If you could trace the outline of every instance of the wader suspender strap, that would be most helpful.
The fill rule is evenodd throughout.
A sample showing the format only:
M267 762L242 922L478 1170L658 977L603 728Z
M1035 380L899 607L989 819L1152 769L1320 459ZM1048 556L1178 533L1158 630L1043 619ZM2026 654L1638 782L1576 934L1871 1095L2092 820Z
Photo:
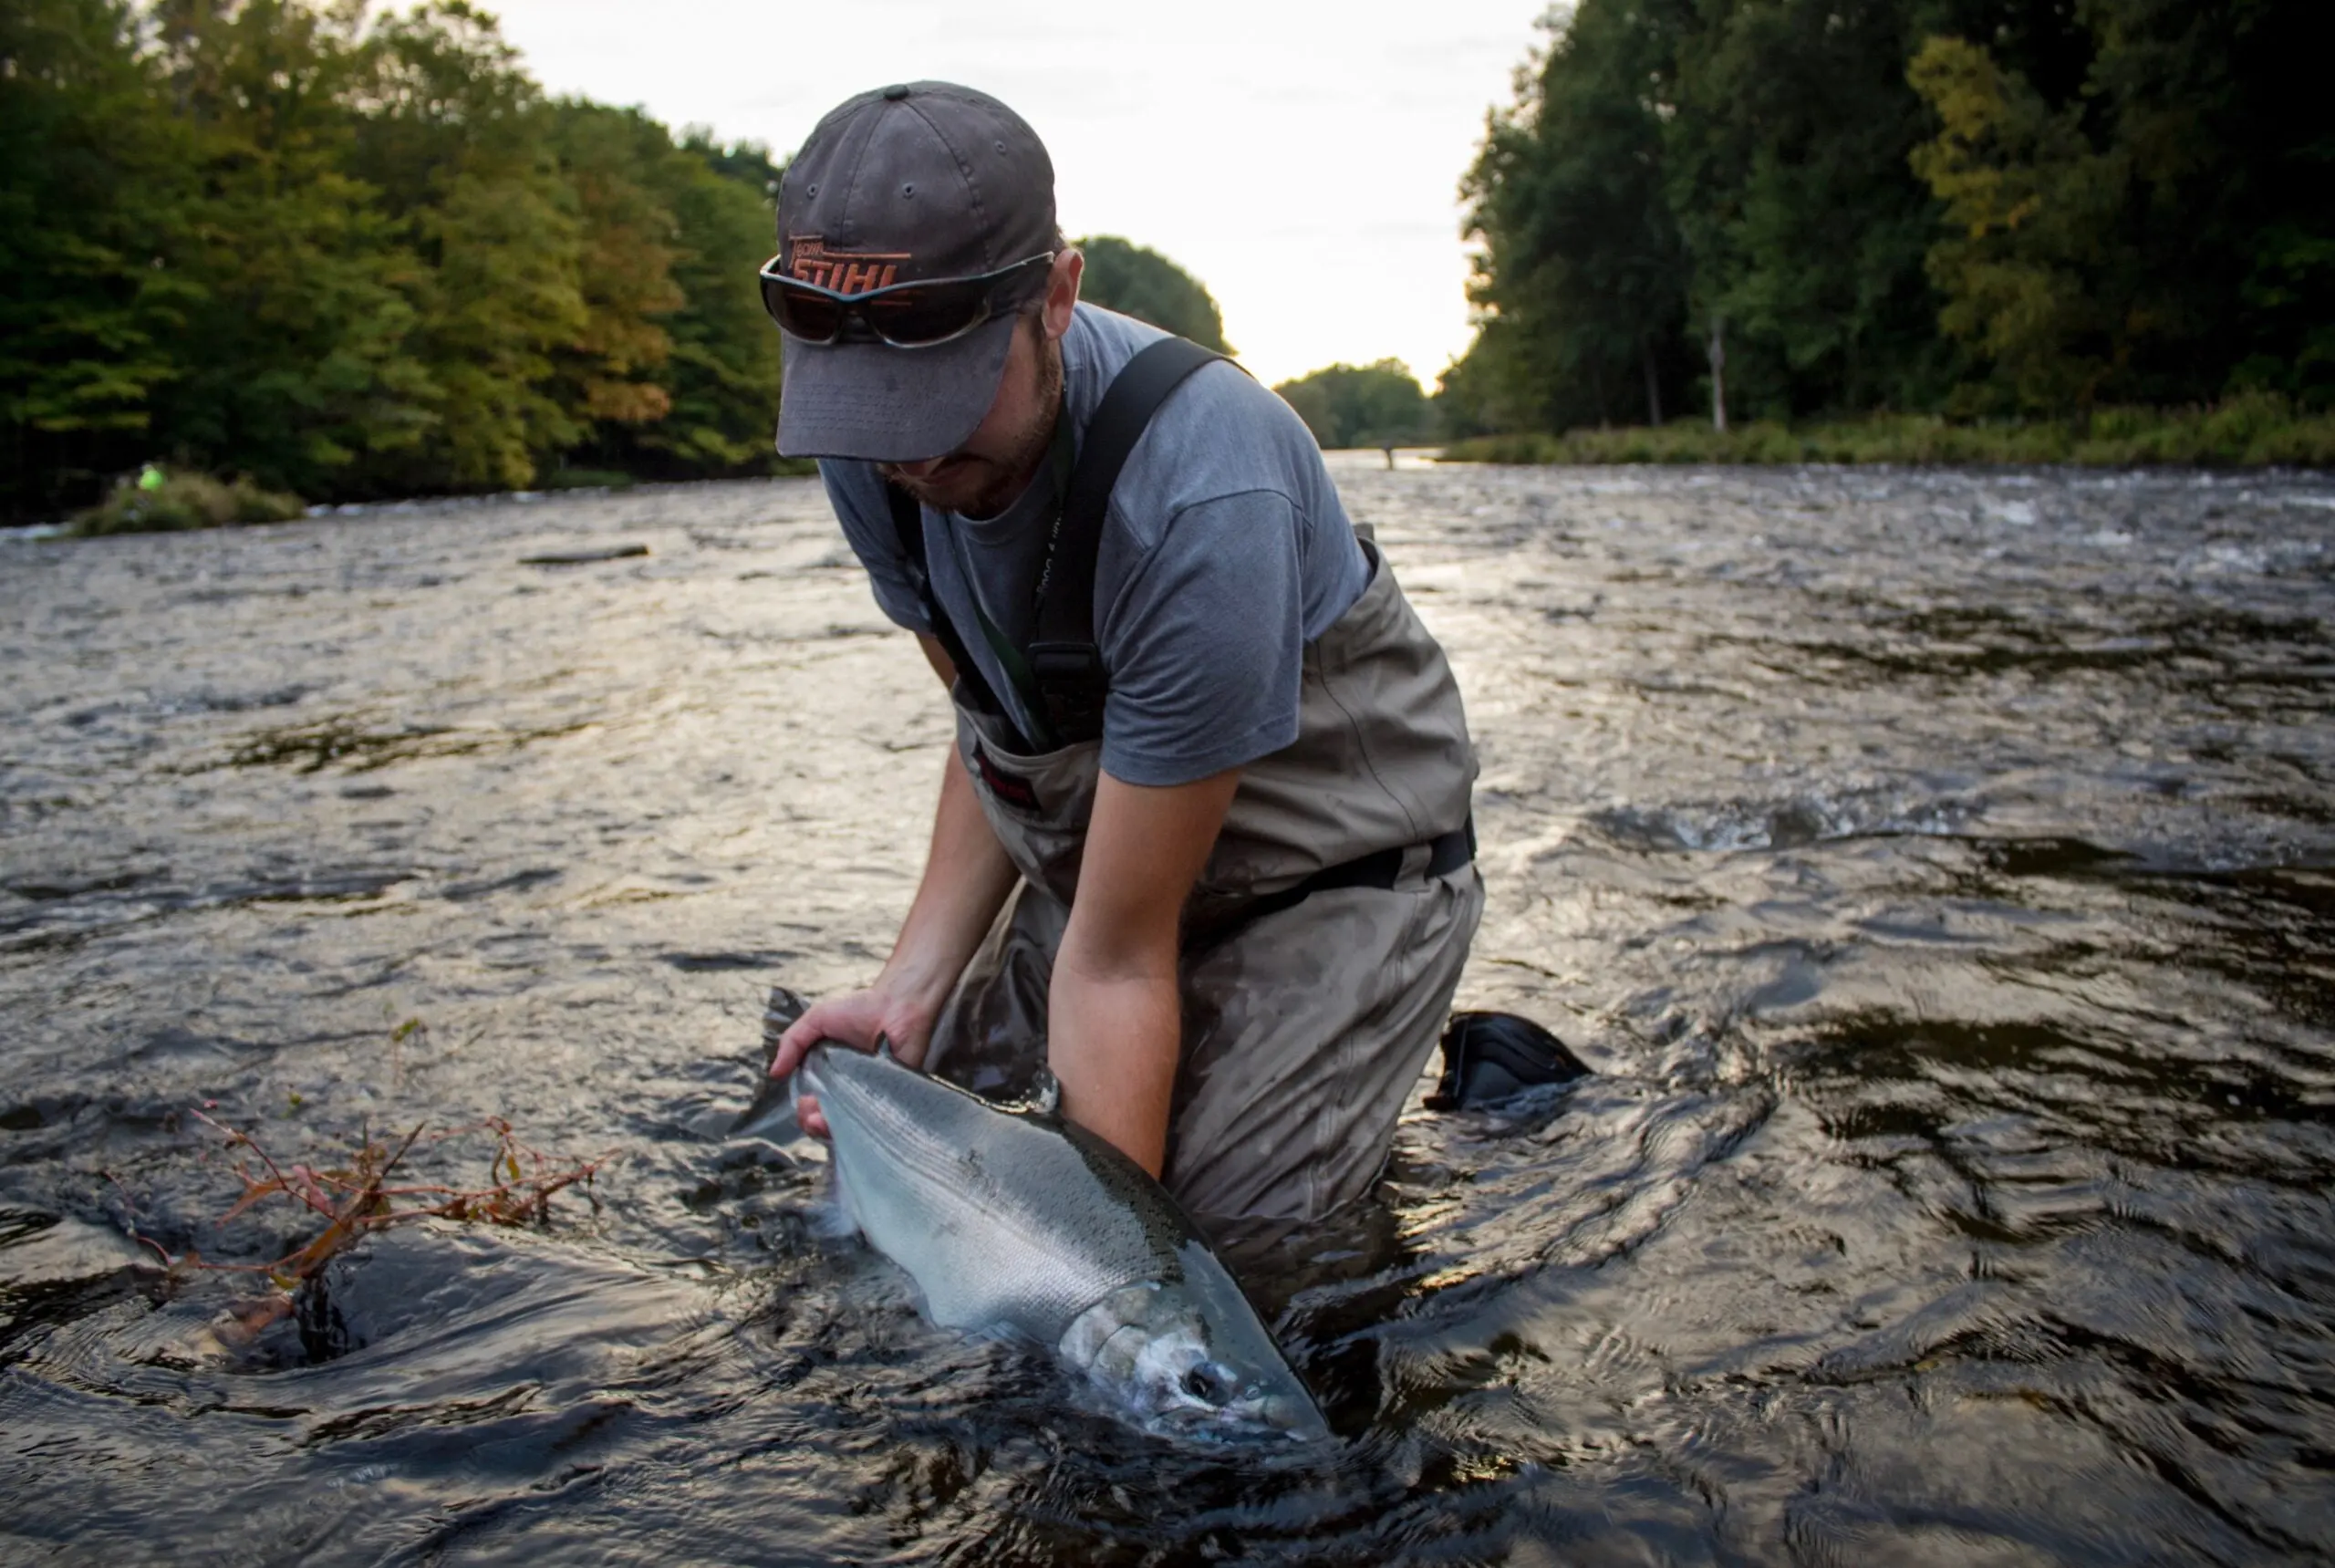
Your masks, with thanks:
M1172 335L1153 343L1135 355L1113 379L1084 435L1066 490L1054 542L1038 587L1034 631L1029 660L1048 723L1065 742L1099 737L1109 681L1095 636L1095 583L1100 543L1109 501L1124 464L1158 408L1189 375L1223 356Z

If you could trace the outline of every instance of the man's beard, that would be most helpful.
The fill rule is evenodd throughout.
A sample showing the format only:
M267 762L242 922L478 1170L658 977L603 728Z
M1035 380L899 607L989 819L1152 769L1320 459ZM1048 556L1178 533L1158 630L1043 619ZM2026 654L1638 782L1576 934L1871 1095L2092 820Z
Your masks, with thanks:
M998 456L964 454L969 466L935 486L893 471L889 465L878 465L887 479L921 504L978 520L995 516L1013 502L1034 477L1053 440L1055 422L1061 417L1064 374L1059 344L1037 330L1038 352L1036 405L1044 414L1019 435L1011 450Z

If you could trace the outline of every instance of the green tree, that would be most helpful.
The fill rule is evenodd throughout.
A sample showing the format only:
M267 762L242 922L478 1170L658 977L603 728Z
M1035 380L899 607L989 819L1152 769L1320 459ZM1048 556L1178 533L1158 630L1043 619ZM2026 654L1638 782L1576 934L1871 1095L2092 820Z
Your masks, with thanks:
M568 99L549 109L547 129L564 176L575 193L579 224L578 284L586 312L582 329L559 355L565 401L581 423L648 426L670 411L670 396L659 376L672 350L664 323L686 300L672 276L680 228L663 191L675 151L666 129L637 109L619 109Z
M1496 433L1500 430L1488 403L1485 382L1489 373L1484 352L1483 334L1481 328L1472 350L1448 364L1437 379L1437 388L1428 403L1435 439L1449 441Z
M672 406L667 418L636 433L651 466L675 474L770 470L774 461L773 433L781 376L779 336L763 308L754 273L772 249L778 168L759 144L718 145L702 130L686 134L676 157L666 163L665 197L679 224L673 275L686 302L666 323L673 345L663 379Z
M54 510L92 497L99 477L154 452L150 400L181 369L169 344L200 290L169 261L195 190L192 158L178 125L165 110L133 11L118 0L16 0L0 10L0 514Z
M1937 134L1916 151L1912 164L1945 206L1949 228L1930 252L1930 272L1946 299L1940 324L1989 365L1996 391L2029 410L2056 410L2106 399L2169 402L2266 386L2321 401L2335 389L2335 146L2317 100L2318 8L2298 0L2248 0L2208 7L2156 0L2079 0L2080 70L2059 59L2029 59L1977 32L1931 37L1913 57L1907 75L1935 114Z
M777 167L759 145L718 146L704 130L690 130L677 148L661 127L637 117L628 138L635 155L628 176L644 205L634 224L659 223L660 270L654 275L671 291L657 310L638 309L634 320L654 327L662 348L644 378L658 398L654 418L627 418L597 411L593 436L576 455L585 464L669 475L767 472L773 463L773 427L781 378L777 333L762 308L754 271L771 250ZM631 275L650 276L644 265Z
M2001 70L1987 52L1957 38L1931 38L1911 63L1908 78L1940 116L1940 134L1914 151L1911 164L1946 205L1947 221L1957 230L1930 249L1930 273L1946 298L1938 321L1947 333L1975 345L2027 408L2047 410L2090 404L2104 388L2119 354L2114 304L2091 288L2131 175L2126 160L2092 150L2081 129L2081 105L2054 112L2019 74Z
M1666 190L1690 261L1686 330L1707 339L1714 319L1723 323L1728 389L1738 406L1780 417L1922 405L1940 396L1956 368L1955 356L1936 348L1936 303L1925 272L1925 255L1938 229L1936 202L1908 173L1907 155L1930 129L1923 103L1906 83L1904 61L1923 29L1962 0L1705 0L1690 12L1673 12L1677 41L1663 138Z
M2305 0L1583 0L1550 18L1547 47L1520 74L1517 102L1494 115L1463 188L1478 256L1475 343L1445 379L1437 406L1451 429L1558 429L1615 417L1634 355L1649 421L1710 394L1705 343L1723 342L1729 400L1758 414L1792 418L1894 408L2069 413L2104 400L2174 403L2265 387L2316 402L2335 395L2335 142L2317 108L2315 8Z
M1666 105L1654 89L1671 72L1676 40L1663 9L1587 0L1567 17L1551 13L1552 37L1536 69L1520 73L1518 103L1490 117L1483 147L1461 184L1469 235L1481 243L1470 292L1479 329L1468 378L1479 416L1499 428L1562 428L1638 410L1650 423L1664 419L1666 391L1683 381L1681 340L1687 277L1683 243L1666 197L1662 157Z
M183 323L171 345L178 369L152 396L155 427L182 462L250 471L266 483L311 494L331 492L339 472L358 458L410 445L418 433L426 378L403 349L415 314L407 294L416 265L372 186L347 171L356 120L348 107L367 71L358 5L306 6L278 0L171 0L157 8L158 63L184 133L199 189L161 261L187 282Z
M1205 286L1180 266L1159 253L1116 236L1095 235L1074 241L1085 261L1081 289L1082 298L1182 336L1223 354L1234 352L1224 340L1219 308Z
M515 487L532 483L541 466L586 436L571 384L563 401L560 354L584 344L591 318L584 293L583 202L558 166L540 92L486 16L458 3L425 6L383 22L373 34L372 112L365 116L357 164L383 191L417 259L410 289L419 316L408 342L424 374L422 431L404 461L368 476L378 489Z
M1272 389L1300 415L1323 448L1384 447L1416 444L1432 438L1436 423L1419 383L1402 361L1388 358L1365 366L1334 364L1282 383Z
M545 99L489 16L462 0L441 0L372 19L359 0L20 0L0 13L0 412L7 442L0 510L56 509L92 499L102 477L156 455L326 497L521 485L576 460L673 476L768 470L780 375L775 335L760 310L752 274L769 248L776 169L764 148L674 138L641 111Z

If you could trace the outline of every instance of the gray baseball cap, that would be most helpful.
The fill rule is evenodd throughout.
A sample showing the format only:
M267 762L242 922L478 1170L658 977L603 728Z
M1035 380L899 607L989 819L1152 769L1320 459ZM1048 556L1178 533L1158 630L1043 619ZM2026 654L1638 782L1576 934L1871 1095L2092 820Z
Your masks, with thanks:
M1033 129L1009 108L974 88L927 80L882 88L852 98L824 117L785 171L778 199L779 269L790 276L851 293L903 283L987 274L1055 248L1058 239L1052 162ZM777 447L782 454L912 462L952 452L970 436L994 401L1015 325L1007 314L943 345L907 349L871 340L815 345L782 334L784 376Z

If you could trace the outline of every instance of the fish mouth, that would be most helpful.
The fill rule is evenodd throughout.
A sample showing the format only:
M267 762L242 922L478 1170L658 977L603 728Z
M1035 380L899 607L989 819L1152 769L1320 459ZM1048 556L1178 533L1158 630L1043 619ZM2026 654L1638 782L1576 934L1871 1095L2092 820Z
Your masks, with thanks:
M1263 1419L1270 1428L1292 1442L1311 1443L1327 1441L1333 1435L1327 1423L1312 1399L1302 1396L1284 1396L1270 1400Z
M1163 1436L1213 1444L1312 1443L1325 1440L1331 1436L1327 1424L1308 1400L1288 1396L1271 1396L1237 1408L1184 1407L1158 1412L1147 1425Z
M1260 1435L1268 1434L1292 1442L1309 1443L1324 1441L1332 1435L1327 1424L1309 1397L1292 1395L1279 1395L1267 1397L1252 1413L1244 1413L1240 1420Z

